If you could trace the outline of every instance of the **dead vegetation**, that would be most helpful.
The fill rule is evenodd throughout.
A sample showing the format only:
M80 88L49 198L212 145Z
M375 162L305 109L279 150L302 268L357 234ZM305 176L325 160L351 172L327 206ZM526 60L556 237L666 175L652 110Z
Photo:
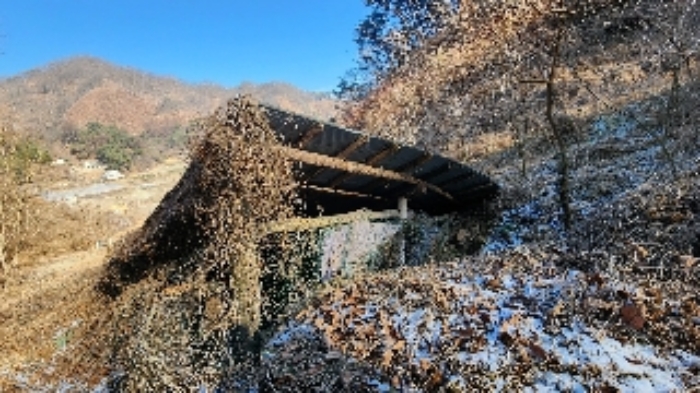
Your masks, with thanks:
M202 122L192 144L190 166L176 187L169 192L142 228L128 237L111 258L99 285L112 309L112 368L124 371L124 376L114 381L115 387L126 390L158 390L168 387L196 388L200 386L217 386L226 374L242 375L244 368L253 366L256 358L249 356L259 344L258 332L263 317L260 313L262 301L260 282L264 267L256 250L265 233L261 229L264 223L292 217L295 185L290 161L275 147L278 143L276 134L269 128L265 114L250 99L236 99Z
M335 116L335 101L325 96L300 90L292 85L278 83L256 84L245 84L233 89L215 85L192 85L170 77L160 77L147 72L113 64L95 57L75 57L43 66L12 78L5 79L0 85L0 101L11 115L15 128L51 142L58 140L56 131L67 126L81 128L93 121L120 128L134 135L145 133L170 133L180 127L187 127L190 122L212 112L234 94L249 94L264 102L324 119Z
M0 288L3 287L11 268L17 263L16 259L18 254L27 247L27 238L35 229L33 221L36 217L36 206L31 199L30 194L24 185L30 180L34 164L32 156L25 153L21 148L21 138L6 126L2 125L0 131Z
M672 168L647 132L628 116L624 119L602 116L570 151L577 164L573 173L572 205L576 220L568 239L562 236L553 177L556 160L549 154L532 155L528 188L518 195L512 187L506 195L507 210L494 228L483 255L422 268L404 268L342 282L321 292L271 343L267 364L275 389L302 389L314 380L317 386L330 386L339 391L356 389L414 391L449 391L551 389L562 391L581 389L595 391L683 390L699 385L700 301L700 234L698 208L700 163L697 150L684 150L682 144L697 141L696 128L686 127L674 131L681 142L668 145L677 153L679 176L667 176ZM302 353L302 365L325 358L317 368L300 366L302 379L287 371L287 351L296 349L301 341L316 349L313 354ZM500 162L502 184L515 185L522 174L517 160ZM336 367L349 357L382 373L363 376L362 371Z
M285 311L260 292L291 283L290 277L265 277L266 267L295 277L314 247L307 237L292 235L264 237L268 223L292 217L295 184L290 164L258 108L247 100L233 101L202 124L187 172L148 220L113 253L98 287L104 297L79 293L72 312L88 321L74 330L75 358L62 360L63 375L108 377L112 389L130 391L198 388L345 391L379 390L458 391L539 388L604 391L679 390L700 385L700 297L700 194L697 71L697 10L691 2L638 2L593 1L592 8L561 10L556 2L472 2L479 12L461 14L460 35L439 35L348 114L362 125L439 151L447 146L453 155L475 162L507 188L500 202L505 211L489 236L483 255L426 267L407 267L336 282L318 293L267 343L258 332L266 317L259 310ZM564 208L553 142L567 165L567 200ZM571 228L564 234L560 211L570 208ZM448 259L433 251L427 258Z
M547 84L557 30L560 37L553 101L555 118L576 126L602 111L616 110L628 104L670 92L673 69L677 69L677 75L687 83L697 71L697 37L694 32L698 11L693 2L681 1L662 4L652 1L600 1L566 2L554 1L498 2L462 1L449 22L406 56L408 60L377 77L377 86L361 100L348 104L345 119L350 125L478 164L483 156L476 153L483 149L481 142L472 148L473 140L489 134L509 135L514 144L524 139L546 138L550 124L546 114ZM527 135L522 133L523 123L528 123ZM500 148L494 144L490 151Z

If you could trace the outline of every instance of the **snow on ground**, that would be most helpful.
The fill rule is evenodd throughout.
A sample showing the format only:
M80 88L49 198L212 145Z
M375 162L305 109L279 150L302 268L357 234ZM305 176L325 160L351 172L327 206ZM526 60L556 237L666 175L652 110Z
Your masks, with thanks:
M681 177L700 168L700 152L689 149L671 138L665 142L672 157L667 157L662 146L664 142L663 132L658 129L649 129L640 124L646 121L643 108L632 106L615 113L602 115L591 124L586 138L571 145L568 153L570 161L571 205L575 220L583 221L617 203L623 203L632 196L644 191L657 188L671 180L674 166ZM558 211L556 184L558 166L553 155L529 165L527 178L521 177L519 165L503 166L493 177L502 185L522 184L527 191L533 194L530 199L503 212L481 253L492 254L513 249L526 243L539 240L553 241L563 245L563 231Z
M594 389L615 388L622 392L674 392L699 384L700 356L681 351L665 353L634 339L624 342L611 336L604 323L592 327L580 313L598 313L598 309L586 300L606 288L590 288L585 274L572 270L564 271L544 268L539 276L516 271L506 266L492 272L474 270L473 260L427 268L399 270L388 277L376 276L328 293L319 307L308 309L276 335L270 346L279 345L294 334L321 335L329 347L371 364L388 376L395 388L411 391L429 391L439 387L451 387L467 391L475 388L508 391L515 389L529 391L587 391ZM582 308L574 311L570 306L572 300Z

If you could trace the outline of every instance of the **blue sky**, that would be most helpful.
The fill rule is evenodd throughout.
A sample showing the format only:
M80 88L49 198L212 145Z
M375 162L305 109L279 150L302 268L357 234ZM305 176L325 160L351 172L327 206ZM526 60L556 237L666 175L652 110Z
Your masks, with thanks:
M345 71L353 67L357 52L353 39L355 27L367 12L362 0L72 0L0 0L0 77L7 77L59 60L78 55L96 56L114 63L192 82L210 82L232 87L244 81L254 82L285 81L311 91L331 91Z

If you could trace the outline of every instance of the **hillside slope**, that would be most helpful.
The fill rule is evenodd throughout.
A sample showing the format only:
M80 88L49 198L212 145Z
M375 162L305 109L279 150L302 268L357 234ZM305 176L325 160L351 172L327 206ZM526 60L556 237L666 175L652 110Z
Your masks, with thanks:
M699 63L697 26L700 22L700 8L694 2L680 1L669 4L646 0L633 2L606 0L567 3L568 11L562 11L554 0L536 0L529 2L468 2L449 27L429 39L409 56L405 63L385 74L365 98L346 107L342 119L354 128L371 130L376 133L474 163L493 152L516 148L523 140L540 138L552 130L547 117L547 78L552 75L552 109L555 125L573 135L596 115L613 111L642 100L655 100L660 104L646 116L656 123L667 122L670 112L678 111L678 104L698 99L692 91L685 99L667 98L678 93L678 87L690 83L697 75ZM595 4L595 11L583 12L587 5Z
M186 125L189 121L210 113L229 98L242 93L250 94L262 101L285 109L323 119L331 118L335 111L335 102L324 94L306 92L286 83L247 84L231 89L209 84L188 84L173 78L158 76L134 69L118 66L94 57L77 57L55 63L0 81L0 111L13 125L16 130L50 138L56 136L58 130L67 126L80 127L94 121L117 126L137 135L150 130L157 130Z

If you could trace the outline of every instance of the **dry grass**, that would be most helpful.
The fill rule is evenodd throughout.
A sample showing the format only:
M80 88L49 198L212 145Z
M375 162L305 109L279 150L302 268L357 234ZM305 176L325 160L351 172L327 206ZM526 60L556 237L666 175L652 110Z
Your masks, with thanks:
M0 341L0 369L10 374L0 374L0 391L23 391L41 389L69 380L82 380L94 386L106 373L107 358L95 359L93 353L108 354L105 331L96 328L95 322L106 315L104 305L93 289L103 269L107 248L95 248L96 243L110 237L116 237L123 229L115 222L116 216L86 208L80 209L64 205L31 200L32 214L31 231L25 234L13 269L7 273L5 288L0 289L3 301L0 305L0 334L4 339ZM17 375L23 375L29 380L25 383L18 383ZM80 346L89 338L90 346ZM52 366L56 371L47 373Z
M85 380L93 385L105 376L104 363L85 361L86 352L77 350L78 344L87 337L100 337L101 333L91 323L105 313L92 288L103 266L104 252L84 251L63 256L61 260L54 264L23 269L15 275L3 294L5 301L0 308L0 336L6 338L0 342L0 368L11 373L0 377L0 384L4 391L35 389L56 384L62 380ZM93 340L90 350L107 353L103 340ZM18 381L17 375L24 375L32 382L25 386ZM51 366L57 367L53 373L48 372Z
M16 257L22 246L22 240L30 228L30 206L27 193L20 187L29 175L24 171L31 163L19 156L17 148L19 138L3 126L0 130L0 288L2 287L12 265L16 263Z
M524 80L544 80L543 70L547 67L552 30L552 20L557 18L556 1L529 1L525 2L502 2L495 5L485 2L468 2L462 5L463 15L447 30L442 32L411 54L407 63L384 76L379 85L367 98L346 108L346 120L353 126L433 150L464 156L463 150L452 148L457 143L469 145L484 134L498 134L521 126L527 117L532 133L545 134L548 127L544 120L544 84L520 83ZM675 3L672 7L658 8L658 2L630 2L618 7L599 0L594 7L601 7L598 12L566 25L566 43L562 49L562 60L555 83L557 114L578 121L640 101L667 94L671 86L671 73L668 68L669 59L677 55L667 44L671 26L680 18L693 19L697 13L697 6L683 10L684 2ZM681 78L685 84L698 72L691 24L673 31L687 48ZM652 27L635 29L618 31L611 27L633 20L631 16L643 15L642 20L653 14ZM592 2L576 2L566 6L585 7ZM482 149L475 149L475 155L463 158L481 158ZM472 7L485 7L481 12L471 11Z

